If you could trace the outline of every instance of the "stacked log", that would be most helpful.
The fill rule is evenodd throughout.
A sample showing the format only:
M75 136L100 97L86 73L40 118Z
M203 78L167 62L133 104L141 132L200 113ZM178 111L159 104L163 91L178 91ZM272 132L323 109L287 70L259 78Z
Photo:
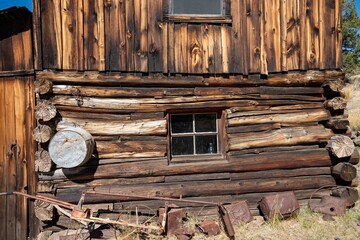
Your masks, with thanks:
M341 163L347 163L345 168L359 161L359 156L355 153L341 157L330 154L325 147L331 138L347 128L346 115L343 110L345 102L336 94L327 94L328 89L339 89L330 81L321 87L325 80L335 80L341 77L338 72L322 72L290 73L286 76L271 75L266 79L252 75L247 78L236 76L228 78L217 77L201 78L194 76L184 79L173 77L158 76L104 75L97 73L86 74L67 72L62 74L50 72L41 72L39 78L53 81L53 87L48 93L48 103L55 106L57 114L53 120L56 124L56 131L75 126L83 128L91 133L96 143L95 155L83 166L69 169L56 168L52 171L39 173L39 189L45 193L55 193L55 197L60 200L77 203L83 190L89 190L135 194L140 192L145 195L183 198L188 199L212 199L219 202L230 202L238 200L248 200L253 210L264 193L295 190L302 201L309 198L315 190L324 186L337 184L336 178L351 176L351 172L335 165ZM168 151L169 147L168 126L168 110L181 110L193 112L203 108L212 111L223 110L224 124L223 134L225 146L224 152L206 161L193 161L192 157L188 157L182 162L173 163ZM158 201L143 201L133 198L90 196L85 197L85 203L89 204L95 209L101 209L104 203L112 204L112 211L119 211L134 204L142 204L146 206L140 211L154 211L165 203ZM188 205L184 207L197 207L194 205Z

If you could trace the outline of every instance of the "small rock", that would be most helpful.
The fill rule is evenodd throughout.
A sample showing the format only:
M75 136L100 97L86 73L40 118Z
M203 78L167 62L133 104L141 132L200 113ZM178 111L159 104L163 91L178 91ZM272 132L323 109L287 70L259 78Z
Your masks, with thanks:
M353 139L353 141L355 145L356 146L360 146L360 136L357 136L357 137Z
M220 226L215 222L212 220L206 220L199 224L197 225L198 229L203 233L209 236L215 236L220 234L221 232Z

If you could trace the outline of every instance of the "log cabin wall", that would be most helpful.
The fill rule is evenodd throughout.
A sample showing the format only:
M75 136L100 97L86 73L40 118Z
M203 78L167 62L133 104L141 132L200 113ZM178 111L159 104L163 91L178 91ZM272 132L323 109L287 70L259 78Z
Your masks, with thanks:
M274 0L270 1L242 0L225 1L230 7L230 18L203 22L198 19L184 21L167 16L167 1L134 0L106 1L36 0L34 4L35 54L39 115L35 137L41 145L36 155L36 166L39 173L38 193L50 194L61 200L76 203L85 189L109 192L183 198L229 203L241 199L248 200L254 213L260 197L272 192L294 190L300 200L308 199L317 188L340 183L332 176L332 166L339 163L355 164L360 160L357 151L347 158L339 159L331 157L325 147L330 138L337 134L348 134L344 99L340 97L344 74L341 70L341 1ZM220 135L222 146L221 153L207 160L190 157L175 162L169 155L169 114L179 112L191 113L206 111L220 111L223 130ZM62 169L51 163L47 150L49 140L56 131L78 125L93 134L96 144L94 155L85 165L70 169ZM152 213L165 203L160 201L141 201L131 198L90 196L84 198L87 206L97 211L103 209L113 212L129 212L135 204L139 210ZM58 231L65 223L51 211L39 207L43 220L53 220L42 227ZM321 191L314 194L315 198L327 193ZM184 202L183 207L198 207ZM48 110L56 108L55 115Z

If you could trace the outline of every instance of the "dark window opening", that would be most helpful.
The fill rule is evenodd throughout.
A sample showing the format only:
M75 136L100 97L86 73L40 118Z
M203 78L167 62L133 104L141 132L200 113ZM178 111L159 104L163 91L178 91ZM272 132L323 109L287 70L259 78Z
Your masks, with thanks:
M219 148L219 124L218 113L197 113L193 114L170 114L170 135L171 155L172 157L181 156L214 155L220 153Z
M219 16L224 15L224 5L223 0L171 0L170 15L215 15Z

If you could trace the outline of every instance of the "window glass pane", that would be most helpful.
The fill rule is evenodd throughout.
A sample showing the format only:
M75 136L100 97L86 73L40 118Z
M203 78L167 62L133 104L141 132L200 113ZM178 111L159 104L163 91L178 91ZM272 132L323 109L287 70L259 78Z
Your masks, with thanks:
M222 13L222 0L172 0L173 6L173 10L172 14L194 14L199 15L204 14L221 15Z
M196 154L209 154L218 153L217 146L217 136L215 135L209 135L205 136L197 136L195 137L196 145Z
M172 115L171 118L171 132L174 133L192 133L193 131L193 116L191 115Z
M216 132L216 114L197 114L199 115L195 115L195 132Z
M172 155L190 155L194 154L194 148L193 137L191 136L187 137L172 137L171 147Z

